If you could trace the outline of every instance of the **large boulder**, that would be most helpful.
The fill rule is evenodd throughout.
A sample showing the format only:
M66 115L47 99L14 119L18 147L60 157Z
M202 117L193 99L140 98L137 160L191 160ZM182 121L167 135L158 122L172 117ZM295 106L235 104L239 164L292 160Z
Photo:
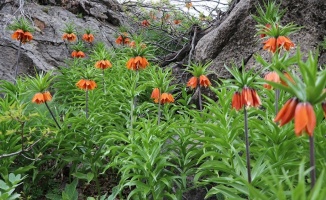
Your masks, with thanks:
M80 0L68 1L58 0L54 1L48 0L39 1L40 4L34 3L27 3L20 5L18 0L6 0L0 4L0 79L12 80L17 59L17 54L19 47L19 42L11 39L11 34L14 32L7 29L8 25L19 15L24 14L34 25L36 31L33 34L34 37L32 41L23 45L19 62L19 74L26 73L33 74L33 72L42 70L43 71L53 70L59 66L64 66L64 60L68 58L71 52L66 43L61 39L66 22L67 23L73 22L77 28L78 35L81 36L85 28L89 28L95 31L95 42L102 41L106 43L109 47L114 45L115 35L120 24L124 23L120 13L121 9L118 3L114 0L96 1Z
M266 58L271 55L262 49L262 41L255 35L256 31L255 27L256 23L250 14L256 14L256 7L257 3L263 4L263 0L240 0L232 9L228 15L220 21L219 25L200 39L195 48L195 60L203 62L213 60L210 70L214 71L218 77L228 77L229 75L225 69L224 64L230 65L230 63L234 62L239 65L243 61L249 68L257 64L253 56L256 52L262 55ZM288 10L282 20L283 25L287 23L292 22L303 27L300 31L290 36L292 41L297 45L300 45L301 51L306 52L316 49L326 35L326 0L288 0L282 2L281 8ZM319 62L325 64L326 58L326 52L322 50ZM296 50L290 50L293 52Z

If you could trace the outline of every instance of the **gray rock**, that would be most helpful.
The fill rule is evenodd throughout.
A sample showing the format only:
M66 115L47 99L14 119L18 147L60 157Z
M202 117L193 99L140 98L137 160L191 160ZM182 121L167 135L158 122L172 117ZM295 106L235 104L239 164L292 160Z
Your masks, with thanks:
M253 0L241 0L235 6L227 17L222 21L220 25L199 40L195 49L195 59L202 62L204 61L213 60L210 70L215 72L215 75L219 77L230 77L229 73L224 69L224 64L230 65L230 63L234 62L239 66L244 59L247 69L257 65L253 56L256 52L266 58L270 57L269 53L262 49L263 45L258 36L255 36L256 32L255 27L256 23L251 16L251 14L256 12L255 5L259 2L263 5L261 0L257 1ZM282 22L284 24L291 22L304 27L299 32L290 35L291 40L297 45L300 45L301 51L306 53L310 50L314 50L322 40L326 33L326 1L312 1L308 2L304 0L290 0L288 1L282 1L281 9L286 9L288 10L285 15ZM325 50L321 54L321 58L324 58ZM295 53L294 49L290 52Z
M75 5L68 5L68 10L60 6L42 5L31 3L25 3L24 7L24 12L33 23L36 31L33 33L34 39L30 42L22 45L21 56L19 64L19 74L28 73L32 73L39 70L46 71L55 69L59 66L65 66L64 60L69 58L71 51L61 37L66 23L74 22L80 40L85 28L89 28L94 30L95 42L103 41L109 47L113 47L118 26L122 23L120 19L122 15L117 11L109 10L108 5L111 5L115 10L119 10L120 7L112 3L115 0L107 0L106 4L83 0L75 1ZM17 56L17 51L20 43L11 39L12 31L7 30L6 28L20 12L17 11L18 5L16 1L11 1L5 0L9 3L0 3L0 30L1 34L0 39L0 79L12 80ZM77 16L78 13L82 13L83 17ZM69 10L76 12L72 14ZM111 17L107 16L109 12Z

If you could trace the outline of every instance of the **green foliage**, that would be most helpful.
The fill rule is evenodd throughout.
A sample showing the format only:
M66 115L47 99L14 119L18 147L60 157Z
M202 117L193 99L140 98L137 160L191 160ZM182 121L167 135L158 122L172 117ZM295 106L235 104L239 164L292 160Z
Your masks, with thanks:
M10 173L8 177L4 177L2 173L1 175L4 180L0 180L0 200L12 200L16 199L20 197L20 194L15 193L15 188L19 186L24 178L20 174L16 175L12 173Z
M308 174L311 169L308 162L309 143L306 137L296 137L293 131L293 122L281 127L274 123L274 92L263 90L257 77L261 71L252 70L245 72L245 66L226 67L234 79L221 81L216 87L209 87L215 100L205 96L203 109L200 113L192 102L193 95L186 91L185 86L175 85L171 69L161 69L153 63L144 70L134 71L126 69L126 63L130 57L137 55L156 56L164 52L150 47L143 49L142 44L155 42L171 49L180 47L188 40L181 35L193 25L193 21L190 17L186 19L179 13L171 13L171 18L166 21L151 21L151 27L142 30L141 36L131 35L136 43L136 48L122 46L113 50L108 48L103 43L94 46L84 45L89 56L82 59L70 59L54 73L39 74L35 77L25 77L17 79L16 84L4 81L0 81L0 93L4 96L0 100L0 190L0 199L13 199L19 196L14 190L22 181L21 174L26 179L21 193L25 198L72 199L85 198L90 199L183 199L184 194L194 189L200 188L207 191L206 198L229 199L322 199L326 196L325 186L325 133L326 125L322 109L316 109L317 123L315 130L316 169L318 180L313 190L308 186L311 180ZM302 81L298 77L295 84L288 82L289 87L280 93L279 104L283 104L294 93L307 92L307 99L317 96L315 103L319 102L326 96L321 92L325 85L325 71L318 72L316 55L309 54L307 61L302 61L302 54L298 53L294 56L275 54L270 62L259 56L255 57L263 67L281 71L297 64L302 74ZM262 97L262 104L260 108L248 110L249 132L251 153L252 183L248 185L245 152L243 110L238 111L231 109L232 96L236 89L255 86ZM30 103L34 93L49 90L53 96L52 102L48 102L60 124L61 129L55 125L45 105ZM151 91L156 87L165 92L174 92L176 103L157 105L150 98ZM87 93L87 104L85 91L77 88L76 83L82 78L93 79L97 84L97 88ZM113 67L102 72L94 67L95 61L109 59ZM209 64L192 66L194 75L199 76ZM182 26L171 25L171 20L177 18L182 20ZM68 23L66 33L73 33L75 28ZM93 194L83 194L89 186ZM144 19L151 16L150 12L144 11ZM156 32L152 26L162 28L161 32ZM67 182L64 189L59 187L62 182ZM90 116L85 117L86 105ZM295 88L299 91L289 92L290 88Z

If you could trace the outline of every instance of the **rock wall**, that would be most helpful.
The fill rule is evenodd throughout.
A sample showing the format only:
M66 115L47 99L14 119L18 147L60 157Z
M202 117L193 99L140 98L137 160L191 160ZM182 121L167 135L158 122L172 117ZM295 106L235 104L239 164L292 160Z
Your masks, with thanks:
M64 60L69 57L71 52L68 48L66 43L62 39L63 30L66 23L73 22L76 26L79 37L82 35L85 28L89 28L95 31L95 41L103 41L109 46L114 46L115 36L118 27L123 21L120 13L121 9L118 3L114 0L92 1L84 0L66 1L43 0L36 3L24 1L26 2L21 8L18 0L6 0L0 2L0 79L13 80L14 70L17 58L17 54L19 46L19 42L11 39L11 35L13 31L7 30L7 26L12 23L14 18L22 14L29 18L34 24L37 30L33 33L34 39L30 42L22 45L21 56L19 64L20 68L19 74L25 73L32 74L36 71L45 71L54 69L59 66L64 66Z
M195 49L195 57L197 61L206 62L204 61L213 60L210 70L215 72L215 75L219 77L228 77L229 75L225 69L223 64L228 64L234 62L240 65L243 59L246 64L246 67L253 67L256 63L253 56L256 52L266 57L270 54L263 50L262 41L259 40L259 37L255 36L256 32L255 27L256 23L250 15L256 13L255 5L259 2L263 5L261 0L240 0L233 8L227 16L220 22L218 26L199 40ZM292 41L297 45L300 45L300 49L304 52L315 49L326 36L326 0L287 0L282 2L281 9L288 9L282 21L285 24L291 22L303 27L300 31L290 36ZM319 62L322 64L326 64L326 51L321 51ZM293 52L296 50L290 50Z

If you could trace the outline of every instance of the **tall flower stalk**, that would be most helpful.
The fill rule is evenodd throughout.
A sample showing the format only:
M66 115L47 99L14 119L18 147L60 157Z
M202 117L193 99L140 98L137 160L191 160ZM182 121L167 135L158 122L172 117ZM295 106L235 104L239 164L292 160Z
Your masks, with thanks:
M60 130L61 128L61 127L56 119L47 102L51 101L52 100L52 96L50 92L48 90L49 87L53 78L51 77L51 73L46 73L45 76L42 72L42 74L36 74L36 77L31 79L29 84L31 88L32 91L38 93L35 93L32 99L32 103L41 104L45 104L52 118L56 124L56 125Z
M259 24L256 25L257 29L257 35L259 35L264 44L263 49L268 51L272 54L272 59L271 63L273 63L275 68L281 71L285 71L289 65L285 65L280 62L272 62L275 61L280 61L279 57L282 51L288 51L296 45L289 39L289 35L295 32L301 28L293 24L289 24L282 26L280 21L286 11L280 9L280 4L276 4L274 1L270 1L265 3L263 7L259 5L256 7L258 14L257 16L253 15L254 20ZM284 81L279 77L277 73L273 72L270 72L265 75L265 80L279 83ZM275 89L275 113L278 113L279 109L278 107L280 93L279 89ZM271 85L265 84L264 87L268 89L272 89ZM266 66L267 68L271 67L270 65Z
M19 19L9 26L9 29L14 31L14 32L11 37L12 37L13 40L15 40L19 41L19 45L17 53L17 57L15 66L14 77L15 81L19 70L19 63L22 45L23 44L27 43L25 42L30 42L33 38L32 32L34 31L29 22L24 18L19 18Z
M248 125L248 118L247 109L251 107L258 107L262 104L259 96L254 88L256 84L254 81L258 73L253 75L252 70L246 73L244 70L244 66L242 66L243 71L241 72L237 66L233 66L231 69L226 66L226 68L231 74L235 78L231 81L231 87L234 87L238 90L234 94L232 98L232 107L238 111L240 111L243 107L244 113L244 131L246 151L247 180L250 184L252 180L251 175L250 152L249 132Z
M286 91L295 97L287 101L277 115L274 121L276 122L280 122L280 127L288 123L294 118L294 125L295 129L294 131L297 136L301 136L302 134L307 133L309 137L310 159L310 164L311 170L310 174L311 178L311 189L313 188L316 182L316 168L315 161L314 138L314 131L316 124L316 117L313 106L317 104L322 104L326 97L324 90L326 86L326 70L317 72L318 66L318 52L315 53L309 52L308 58L305 63L302 59L302 56L299 48L293 58L299 67L300 77L294 75L291 77L293 81L287 79L283 73L275 69L281 78L286 81L287 87L279 83L271 82L267 82L274 87Z
M106 48L104 44L105 43L100 43L96 45L92 55L91 56L91 60L96 63L94 64L95 68L103 70L102 71L102 78L103 90L104 94L106 94L105 77L105 70L113 67L110 61L110 54L108 50Z
M211 65L211 62L208 63L204 65L199 64L197 65L191 65L190 68L192 68L188 71L194 76L190 78L187 83L187 87L191 87L189 88L194 89L196 88L196 91L198 91L198 101L199 109L201 112L203 108L202 103L202 94L201 87L206 87L204 88L211 86L211 82L210 81L205 74L205 70Z
M77 87L83 90L85 90L85 114L87 119L89 116L88 104L89 98L89 90L94 90L97 86L96 82L94 80L84 79L80 79L76 84Z

